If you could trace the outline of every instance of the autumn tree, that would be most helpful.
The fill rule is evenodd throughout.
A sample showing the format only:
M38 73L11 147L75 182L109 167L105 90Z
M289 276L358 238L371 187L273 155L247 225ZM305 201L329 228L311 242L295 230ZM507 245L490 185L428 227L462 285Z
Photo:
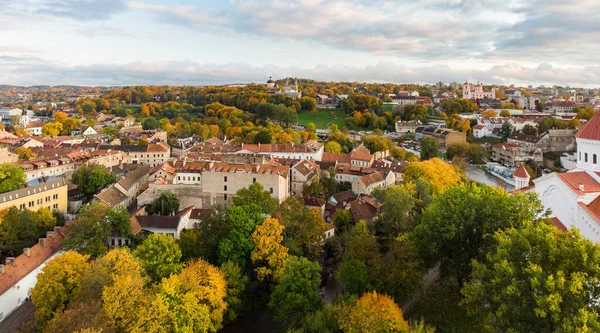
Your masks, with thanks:
M433 158L437 158L439 155L439 143L437 139L430 137L423 137L421 140L420 145L421 149L420 156L421 160L425 161Z
M242 188L236 192L236 194L233 199L233 204L237 206L241 206L254 204L260 206L261 210L264 214L272 214L277 207L277 200L273 198L270 192L264 189L263 185L258 182L255 182L246 188Z
M511 115L510 111L509 111L505 109L504 109L500 111L499 116L502 117L510 117Z
M393 299L385 295L379 294L376 291L363 294L349 310L347 314L346 313L338 318L341 329L346 333L364 333L362 332L376 333L405 332L409 330L408 322L404 320L402 311L397 304L394 303Z
M56 224L56 218L49 209L42 207L37 211L33 211L26 209L20 210L13 206L7 210L2 212L0 219L0 254L11 256L16 256L22 253L23 249L33 247L40 236L45 236L46 232L52 230Z
M420 178L426 181L430 184L431 188L433 194L438 194L448 187L461 181L461 174L455 167L437 158L435 158L421 162L413 162L406 167L403 178L403 182L414 182Z
M219 242L218 249L218 258L221 263L231 261L243 267L248 263L251 252L254 246L253 241L249 238L256 226L262 223L264 219L261 207L255 204L240 206L233 205L228 207L227 212L227 233L224 239Z
M482 111L481 114L482 117L496 117L497 115L496 111L492 109L487 109L489 110Z
M86 164L77 168L77 170L73 173L71 181L85 194L90 197L98 193L109 184L113 183L116 179L115 175L111 173L111 171L103 165L99 164Z
M303 257L295 257L293 256L289 258L281 278L271 294L271 297L268 305L276 314L275 319L280 320L289 316L295 317L304 313L309 313L320 308L323 303L317 291L321 281L320 277L321 267L318 263L310 261Z
M155 214L163 216L168 216L173 215L177 213L179 209L179 201L177 197L171 192L163 192L156 198L147 207L147 211L148 215L153 215Z
M327 142L324 147L325 152L336 153L341 153L342 149L341 145L338 142L332 141L328 142Z
M179 274L172 275L161 282L152 305L156 308L154 320L161 323L161 328L166 331L201 332L217 332L222 326L223 318L227 305L225 301L227 294L227 285L222 272L216 267L203 260L198 260L189 263Z
M438 262L442 263L440 267L442 275L455 277L460 284L468 278L470 273L470 264L473 259L484 260L486 252L490 250L496 243L492 236L498 231L513 227L520 227L523 221L532 220L542 212L541 202L532 194L522 194L510 195L502 189L472 184L460 184L451 187L436 197L423 213L421 223L415 228L414 237L422 255L429 267L433 267Z
M283 240L282 233L285 227L279 223L277 219L267 218L261 225L257 226L251 236L254 246L250 256L252 261L257 267L256 271L259 280L271 279L278 281L285 268L286 263L289 256L287 248L281 244Z
M181 250L173 237L165 234L151 234L135 249L134 253L141 261L142 266L153 281L158 282L167 277L180 271L183 265L180 261L181 257Z
M322 218L320 210L304 206L303 200L297 196L293 196L288 198L281 204L279 209L274 216L285 226L284 236L289 240L283 242L288 246L290 241L302 249L305 256L309 256L315 258L319 256L321 249L321 242L328 227Z
M35 316L36 321L39 326L44 327L49 320L53 317L55 312L64 310L67 305L73 298L77 292L81 282L81 278L89 268L88 260L90 256L82 255L72 251L68 251L48 262L37 277L37 282L35 286L31 291L32 300L36 307Z
M20 147L18 148L13 152L19 155L19 160L22 161L26 161L30 159L34 158L37 156L31 149L24 147Z
M249 278L243 272L239 266L232 262L229 261L221 265L221 270L227 285L227 295L225 299L227 306L224 319L226 322L230 322L236 319L244 310L242 297L249 281Z
M63 125L59 122L54 121L56 122L49 122L44 125L42 129L42 136L47 137L47 136L54 137L60 135L63 129Z
M598 287L600 280L600 247L581 236L575 228L566 233L544 222L535 223L527 222L524 228L512 228L496 233L493 237L498 246L488 253L484 261L474 260L472 278L461 290L464 297L463 304L471 315L482 320L489 331L504 332L600 332L600 311L594 301L600 297Z
M0 193L10 192L22 188L25 184L25 177L23 169L19 166L11 163L5 164L0 164Z

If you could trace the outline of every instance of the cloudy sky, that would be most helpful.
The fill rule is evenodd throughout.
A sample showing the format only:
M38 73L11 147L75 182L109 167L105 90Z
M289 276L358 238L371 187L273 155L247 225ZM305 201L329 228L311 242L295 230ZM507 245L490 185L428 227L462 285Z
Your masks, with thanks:
M323 80L345 80L375 82L414 82L425 83L478 80L488 83L566 85L593 87L600 86L600 0L594 0L328 0L0 0L0 84L32 85L37 84L119 85L136 84L219 84L239 82L265 82L271 74L275 78L293 76Z

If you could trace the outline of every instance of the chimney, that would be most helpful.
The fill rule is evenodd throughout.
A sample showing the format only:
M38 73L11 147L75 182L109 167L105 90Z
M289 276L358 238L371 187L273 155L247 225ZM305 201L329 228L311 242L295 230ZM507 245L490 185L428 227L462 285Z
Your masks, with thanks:
M39 238L38 240L39 244L43 247L46 247L46 238Z
M50 237L54 239L54 232L52 231L47 231L46 233L46 237Z
M15 261L15 257L6 257L5 262L6 265L10 265L14 266L16 265Z
M4 266L6 265L0 264L0 274L3 274L1 275L5 274L5 270Z
M31 256L30 249L31 248L25 248L24 247L23 252L27 257L30 257Z
M61 228L60 226L56 226L55 225L54 230L55 233L60 232Z
M581 182L579 185L579 189L580 191L584 191L584 186Z

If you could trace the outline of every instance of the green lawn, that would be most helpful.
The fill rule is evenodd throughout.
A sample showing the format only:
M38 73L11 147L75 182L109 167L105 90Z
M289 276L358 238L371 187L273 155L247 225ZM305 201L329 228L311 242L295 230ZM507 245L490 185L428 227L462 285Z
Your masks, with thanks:
M382 107L383 112L392 112L393 110L394 105L392 104L383 104Z
M333 123L337 124L340 129L344 126L344 122L345 114L342 109L325 109L319 108L317 115L312 115L307 111L302 111L298 112L298 120L299 124L306 126L311 122L315 124L318 129L326 129L327 125L330 121L334 120ZM332 111L338 119L335 119L331 114Z

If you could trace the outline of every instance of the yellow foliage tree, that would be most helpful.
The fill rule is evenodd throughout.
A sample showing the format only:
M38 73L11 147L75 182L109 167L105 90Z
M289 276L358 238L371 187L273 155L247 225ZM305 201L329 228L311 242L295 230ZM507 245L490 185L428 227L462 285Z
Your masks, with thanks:
M470 120L466 119L462 121L459 126L459 130L462 132L468 133L472 131L471 130Z
M73 299L79 288L82 276L86 273L89 268L88 260L89 256L79 254L73 251L68 251L48 262L38 276L36 285L31 292L33 302L36 306L35 317L38 325L43 328L46 324L53 316L55 312L64 310L69 302Z
M409 330L409 324L404 320L402 311L397 304L394 303L393 299L385 295L382 295L375 292L366 293L347 311L341 311L338 320L340 328L346 333L362 333L366 332L373 333L382 333L405 332Z
M462 176L459 170L455 167L437 158L433 158L422 162L413 162L406 167L403 179L406 182L413 182L420 178L426 180L431 186L433 194L438 194L448 187L461 181Z
M252 233L251 238L254 244L254 248L251 253L251 259L254 264L258 266L257 273L259 279L263 280L271 276L276 282L280 278L285 268L286 263L289 256L287 248L281 244L283 240L283 234L284 226L280 224L278 220L273 218L266 218L262 225L256 227L255 231Z
M55 121L61 123L67 118L67 114L66 113L61 111L57 111L54 115L54 117Z
M19 160L22 161L26 161L30 159L34 158L37 156L31 149L24 147L20 147L18 148L13 152L19 155Z
M43 126L42 130L42 134L43 136L47 136L54 137L59 135L62 131L63 127L61 123L57 122L48 122Z
M107 315L110 326L121 332L148 332L148 326L151 321L151 315L148 310L151 301L150 294L145 288L146 281L141 274L129 273L114 276L114 283L104 288L102 293L103 311Z
M492 109L489 109L481 112L481 116L486 117L496 117L497 115L496 111Z
M190 263L180 273L164 279L159 286L157 293L151 307L153 311L153 326L157 326L168 332L216 332L221 328L224 314L227 307L225 300L227 293L227 285L221 270L201 259Z

